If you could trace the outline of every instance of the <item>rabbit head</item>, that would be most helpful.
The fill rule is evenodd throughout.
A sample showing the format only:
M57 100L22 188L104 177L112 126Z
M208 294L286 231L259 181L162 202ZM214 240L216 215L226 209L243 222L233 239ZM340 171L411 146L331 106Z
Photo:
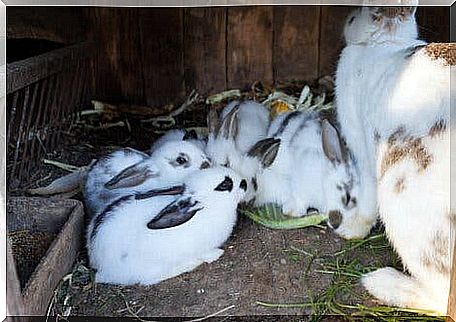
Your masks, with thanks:
M348 16L344 30L344 34L347 44L352 45L389 42L395 43L413 40L418 37L418 30L415 18L416 7L418 0L394 0L390 1L392 6L370 7L363 7L356 10ZM367 3L371 5L376 3ZM401 6L391 7L395 5Z
M325 156L328 162L328 169L324 181L324 191L326 198L328 214L329 214L329 224L333 229L337 229L343 219L341 218L357 211L357 199L359 192L359 181L355 165L350 155L350 153L343 144L335 127L327 120L322 120L322 145Z
M187 176L194 171L207 168L212 166L204 151L191 142L185 141L169 141L160 146L150 157L131 166L126 168L104 185L108 189L115 189L141 186L141 191L148 187L147 182L151 182L152 186L156 186L156 181L162 181L171 184L180 183Z
M206 152L214 164L230 168L234 170L247 180L248 184L248 189L243 201L248 203L253 201L258 187L256 177L259 172L268 167L273 163L277 155L280 144L280 139L276 139L270 138L259 141L251 147L247 153L243 153L236 147L236 137L238 134L238 129L239 121L237 115L239 108L237 104L220 122L215 110L211 110L208 115L208 122L209 134Z

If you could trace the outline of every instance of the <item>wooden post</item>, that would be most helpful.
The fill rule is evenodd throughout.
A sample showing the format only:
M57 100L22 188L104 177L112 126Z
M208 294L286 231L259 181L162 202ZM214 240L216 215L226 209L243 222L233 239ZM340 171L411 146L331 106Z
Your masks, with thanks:
M455 249L453 253L453 266L451 278L451 287L449 296L448 309L449 321L456 321L456 242L455 245Z

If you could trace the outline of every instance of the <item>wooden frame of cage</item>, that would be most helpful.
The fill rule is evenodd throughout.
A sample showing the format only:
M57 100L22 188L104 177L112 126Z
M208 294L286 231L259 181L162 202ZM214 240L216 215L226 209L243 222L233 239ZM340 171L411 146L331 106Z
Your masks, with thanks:
M7 161L7 178L9 187L14 186L14 180L20 180L30 175L31 169L44 153L53 149L58 143L60 134L63 130L64 120L73 115L88 99L91 66L94 50L94 42L85 42L52 51L41 55L16 62L7 65ZM62 95L61 91L69 90L70 92Z

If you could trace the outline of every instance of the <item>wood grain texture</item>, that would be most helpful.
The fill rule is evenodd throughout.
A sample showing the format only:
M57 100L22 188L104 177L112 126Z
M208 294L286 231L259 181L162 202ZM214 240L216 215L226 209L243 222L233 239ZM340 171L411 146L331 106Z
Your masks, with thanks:
M453 260L453 266L451 280L451 286L448 305L448 315L454 320L452 321L456 321L456 244L454 245Z
M21 38L44 39L61 43L69 44L84 40L87 32L87 22L83 13L84 8L78 7L51 7L9 6L7 13L7 38Z
M185 94L183 54L184 53L183 42L183 8L139 8L139 22L141 46L146 102L150 106L167 104L175 101L179 99Z
M273 43L273 8L269 6L257 6L255 7L238 7L228 8L227 35L227 84L228 88L238 87L242 88L250 85L256 81L262 81L266 83L273 83L273 57L272 53Z
M210 93L223 91L226 87L226 8L187 8L184 12L184 48L185 80L186 89L187 93L194 89L199 93L204 95Z
M343 34L343 29L347 15L353 10L353 7L339 6L325 6L321 8L321 27L320 34L319 57L319 76L329 75L333 75L336 69L340 53L344 45Z
M92 16L94 36L98 43L99 47L98 57L94 66L97 85L96 98L107 100L119 100L131 103L143 103L145 100L143 76L142 51L140 40L138 21L138 16L139 8L96 8L91 11Z
M316 6L283 6L274 8L274 47L273 51L274 59L274 81L285 81L295 79L301 79L310 80L318 77L318 49L320 33L320 7Z

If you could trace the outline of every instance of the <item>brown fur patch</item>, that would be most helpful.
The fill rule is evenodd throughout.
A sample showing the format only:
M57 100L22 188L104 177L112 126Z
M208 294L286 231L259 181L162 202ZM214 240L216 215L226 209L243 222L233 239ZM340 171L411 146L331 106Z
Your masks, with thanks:
M418 167L418 172L424 171L432 162L432 156L423 144L421 138L414 138L406 135L404 127L400 127L388 138L388 148L383 157L380 172L380 178L383 178L384 174L391 168L398 163L408 157L412 158L416 163Z
M405 177L400 177L396 182L394 187L394 191L396 194L400 194L405 188Z
M432 238L430 248L428 251L422 254L421 259L422 265L430 269L434 269L442 274L449 275L451 271L451 267L449 257L449 242L448 238L445 238L446 234L442 234L441 232L436 232L435 236Z
M429 136L434 137L438 136L445 132L446 130L446 125L447 127L446 121L442 120L439 120L433 125L429 131Z
M452 66L456 65L456 43L431 43L424 48L426 55L430 57L433 61L438 59L444 61L446 66Z

